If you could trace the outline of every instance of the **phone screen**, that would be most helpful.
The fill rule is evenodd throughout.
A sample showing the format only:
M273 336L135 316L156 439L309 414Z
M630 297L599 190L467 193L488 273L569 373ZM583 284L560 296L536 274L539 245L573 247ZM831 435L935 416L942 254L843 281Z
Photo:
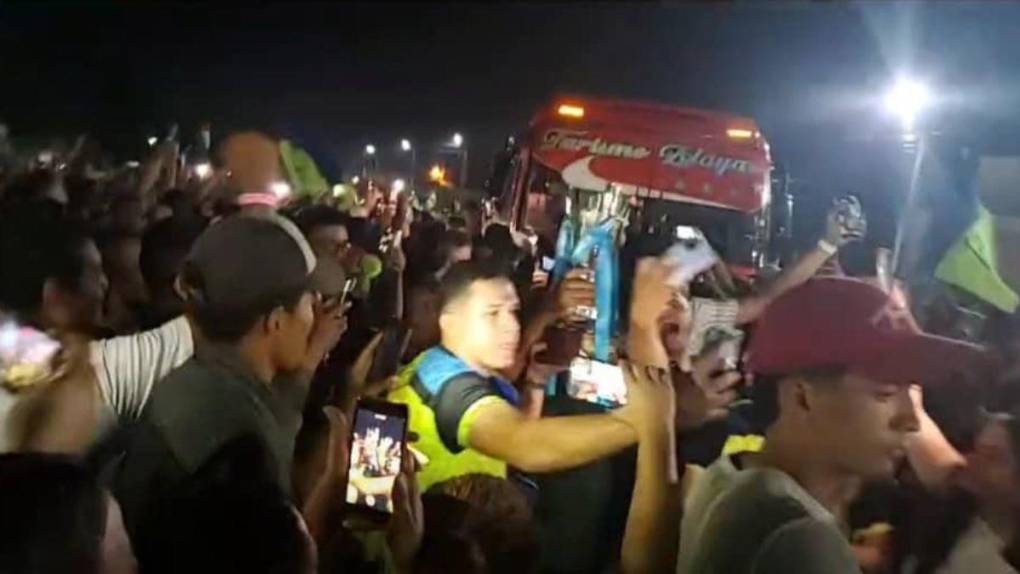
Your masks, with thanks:
M610 408L618 407L627 404L627 388L622 369L618 366L581 357L577 357L570 364L570 377L567 386L568 396Z
M351 438L347 489L345 501L348 505L372 514L390 515L393 511L392 493L395 481L401 469L403 448L406 434L407 412L405 405L378 401L361 400L355 412Z
M663 255L664 259L675 265L676 269L669 282L678 285L687 285L699 274L713 267L718 261L718 256L704 237L700 230L686 226L677 226L677 240Z
M0 320L0 384L16 389L29 386L44 379L53 373L53 361L61 349L60 343L42 331L20 324L12 318L3 316Z

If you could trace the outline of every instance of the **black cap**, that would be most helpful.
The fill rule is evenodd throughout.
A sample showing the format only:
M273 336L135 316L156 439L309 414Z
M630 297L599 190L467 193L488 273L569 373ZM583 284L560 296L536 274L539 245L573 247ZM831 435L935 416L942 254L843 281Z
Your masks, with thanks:
M294 224L278 215L235 215L222 220L208 227L196 241L186 261L185 285L190 297L208 308L231 309L264 308L268 310L305 290L317 290L315 280L316 259L307 241Z

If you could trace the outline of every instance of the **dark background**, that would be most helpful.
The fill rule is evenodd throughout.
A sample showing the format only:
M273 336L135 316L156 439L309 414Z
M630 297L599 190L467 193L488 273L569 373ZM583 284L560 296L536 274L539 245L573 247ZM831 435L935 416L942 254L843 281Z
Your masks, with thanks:
M171 121L179 121L186 136L205 118L214 121L214 136L235 128L260 128L306 145L330 176L352 171L366 142L379 146L381 167L401 170L406 160L397 153L398 138L410 137L421 149L463 132L470 151L472 184L484 180L492 156L506 136L521 129L534 111L558 92L640 98L727 110L757 118L772 145L773 154L800 182L802 212L814 213L838 193L860 193L872 218L876 241L891 241L892 214L902 200L904 155L897 145L895 125L881 109L881 95L897 74L911 70L937 88L939 117L931 125L979 140L981 149L1009 153L1019 131L1020 4L974 1L955 3L727 2L701 3L357 5L234 5L22 4L0 6L0 115L17 139L88 131L122 154L141 154L146 135L162 135Z

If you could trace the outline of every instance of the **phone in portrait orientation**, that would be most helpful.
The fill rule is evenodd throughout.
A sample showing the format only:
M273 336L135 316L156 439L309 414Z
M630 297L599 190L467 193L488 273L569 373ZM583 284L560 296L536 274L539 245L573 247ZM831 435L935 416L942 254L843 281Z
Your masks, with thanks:
M571 362L567 387L568 396L610 408L616 408L627 404L627 387L621 366L597 361L582 357L577 357Z
M382 339L374 354L369 373L369 382L375 382L395 376L399 368L401 359L410 336L410 331L396 323L383 328Z
M21 323L9 316L0 316L0 384L14 390L25 388L47 379L53 375L56 369L56 360L62 348L61 343L44 332Z
M700 230L689 226L677 226L675 232L676 242L663 254L663 258L673 264L676 270L669 279L669 283L678 286L686 286L698 275L712 268L719 260L718 256Z
M360 399L355 410L350 441L345 509L349 512L376 522L385 522L393 513L392 495L396 479L401 470L408 420L407 405L369 399Z
M710 327L705 334L702 349L706 351L715 350L722 362L724 371L738 371L742 354L744 339L744 332L738 329L721 327Z
M350 298L350 296L356 286L357 282L356 278L347 278L344 283L343 288L339 297L339 303L341 306L345 305Z

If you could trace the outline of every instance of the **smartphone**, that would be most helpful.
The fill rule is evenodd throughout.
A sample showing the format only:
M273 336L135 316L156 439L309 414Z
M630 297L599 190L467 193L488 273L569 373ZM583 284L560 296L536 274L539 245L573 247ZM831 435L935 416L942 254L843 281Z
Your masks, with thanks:
M341 292L339 302L342 307L345 303L346 304L357 283L357 279L353 278L346 278L343 288Z
M867 231L867 219L859 200L856 196L848 195L837 200L836 215L842 233L844 237L859 239L865 235Z
M355 411L350 442L345 507L347 511L372 520L382 522L388 520L393 511L392 495L395 481L401 470L408 420L407 405L363 398L359 400Z
M610 408L617 408L627 403L627 388L622 369L616 365L601 362L582 357L577 357L571 362L567 387L568 396Z
M542 271L548 272L552 272L557 261L553 258L542 255L540 265Z
M411 332L398 324L392 324L383 329L383 337L374 354L372 364L369 371L369 381L374 382L389 378L395 375L399 368L401 359Z
M49 378L55 371L55 361L62 347L59 342L42 331L22 324L11 317L0 317L0 383L13 390L25 388Z
M676 270L668 280L670 284L677 287L689 285L695 277L714 266L720 259L699 229L688 226L676 226L675 235L677 240L661 257L676 266Z
M737 329L722 327L711 327L706 332L703 338L702 352L715 350L722 361L724 371L730 371L738 370L742 353L744 338L744 332Z

